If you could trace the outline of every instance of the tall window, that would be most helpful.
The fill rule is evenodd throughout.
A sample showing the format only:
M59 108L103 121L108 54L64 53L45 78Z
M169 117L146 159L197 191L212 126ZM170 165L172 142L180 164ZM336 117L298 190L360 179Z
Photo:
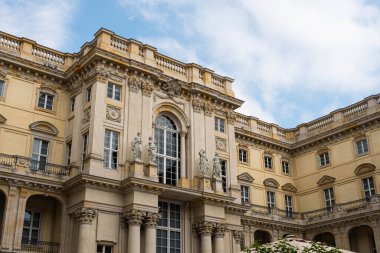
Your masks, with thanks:
M112 99L120 101L121 99L121 86L113 83L108 83L107 93L107 97Z
M159 213L161 217L158 222L157 229L157 238L156 253L181 253L181 210L180 205L172 203L165 202L159 201Z
M329 164L330 164L329 155L329 153L328 152L324 152L320 154L319 153L320 162L320 166L325 166Z
M87 88L86 91L86 102L90 102L91 101L92 93L92 86L91 86Z
M221 168L221 172L222 186L224 192L227 192L227 161L225 160L220 159Z
M180 168L180 143L179 132L176 125L172 119L164 115L161 115L156 118L156 122L155 137L157 141L157 162L158 170L159 182L171 185L176 186L179 176Z
M363 179L362 179L364 191L365 197L368 198L374 195L375 195L375 189L373 177L368 177Z
M112 253L112 246L106 245L97 245L97 251L95 252L100 253Z
M333 188L329 188L324 190L325 200L326 207L327 211L333 211L333 210L335 203Z
M243 148L239 148L238 153L239 157L239 161L245 163L249 162L248 161L248 152L247 150Z
M5 88L4 85L5 87L4 82L3 80L0 80L0 97L4 97L4 92Z
M215 130L221 132L225 132L225 120L221 118L217 117L215 117Z
M264 164L265 168L270 169L272 169L273 166L272 157L268 155L265 155L264 158Z
M67 166L69 166L71 162L71 158L72 144L71 142L70 142L66 144L66 162Z
M290 169L289 162L287 161L282 161L282 170L284 174L290 174Z
M117 168L118 160L118 153L119 137L119 133L117 132L111 131L106 129L105 131L104 144L104 167L108 168L115 169Z
M286 216L288 217L292 217L293 213L293 205L292 196L286 195L285 196L285 204Z
M39 240L39 234L41 218L41 214L38 212L34 212L26 210L25 212L24 219L22 241L23 244L37 244Z
M54 95L49 94L44 92L40 92L39 97L38 103L38 107L49 110L52 110L53 108Z
M244 185L242 185L241 188L241 202L244 203L248 203L250 202L249 197L249 187Z
M367 139L362 139L358 141L356 141L356 150L358 155L359 155L363 154L368 153L368 144Z
M70 111L73 112L74 112L75 108L75 97L72 97L70 101Z
M267 191L267 202L268 212L271 213L272 213L273 208L275 208L275 192Z
M30 166L31 170L38 170L45 171L45 167L47 162L48 152L48 148L49 142L45 140L37 139L38 138L34 139L33 147L32 160Z
M88 149L89 133L87 132L83 134L82 139L82 160L83 160L87 157L88 153Z

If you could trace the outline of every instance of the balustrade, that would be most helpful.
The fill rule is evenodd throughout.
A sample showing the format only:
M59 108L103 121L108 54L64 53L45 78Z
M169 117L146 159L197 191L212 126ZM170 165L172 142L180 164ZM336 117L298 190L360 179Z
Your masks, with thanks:
M225 83L223 79L223 78L215 76L216 75L212 75L212 76L211 80L213 84L220 88L224 89L225 87Z
M20 41L18 41L9 37L7 37L3 35L1 35L0 38L0 46L9 49L19 51L20 49L21 44Z
M186 75L186 69L184 64L166 57L164 57L158 54L155 54L155 59L158 66L178 73L182 75Z
M127 53L129 52L129 43L128 41L119 39L115 37L111 37L111 47L112 47L120 51Z
M59 251L59 249L60 243L55 242L51 242L34 240L27 240L23 239L22 242L21 246L21 250L24 252L44 253L58 253Z
M64 56L59 54L42 48L37 46L33 46L32 51L32 55L43 60L49 61L56 64L60 65L64 65L65 61L65 57Z

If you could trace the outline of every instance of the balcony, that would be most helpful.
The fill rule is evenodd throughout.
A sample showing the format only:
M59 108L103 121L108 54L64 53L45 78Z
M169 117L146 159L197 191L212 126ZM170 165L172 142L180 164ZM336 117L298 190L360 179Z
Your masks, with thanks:
M44 175L68 176L70 172L70 167L56 164L37 161L27 157L18 156L0 153L0 168L6 168L14 170L21 168L27 168L30 172L35 173L40 173Z
M24 252L43 253L58 253L59 251L60 243L54 242L41 241L29 240L23 240L21 246L21 250Z

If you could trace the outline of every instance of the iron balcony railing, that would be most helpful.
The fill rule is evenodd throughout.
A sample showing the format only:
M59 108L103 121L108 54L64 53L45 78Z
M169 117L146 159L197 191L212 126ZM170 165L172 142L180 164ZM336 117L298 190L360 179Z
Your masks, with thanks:
M26 157L12 155L0 153L0 167L6 167L14 169L18 166L24 167L28 167L30 172L40 172L46 174L52 174L62 176L68 176L70 171L70 167L61 165L34 160L30 158Z
M35 240L29 240L23 239L22 242L21 246L21 250L24 252L44 253L59 253L59 249L60 243L55 242L51 242Z

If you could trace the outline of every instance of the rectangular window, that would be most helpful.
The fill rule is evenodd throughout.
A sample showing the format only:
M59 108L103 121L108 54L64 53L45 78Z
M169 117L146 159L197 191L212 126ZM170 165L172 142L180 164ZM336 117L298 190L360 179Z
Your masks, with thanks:
M249 200L249 187L244 185L242 185L241 188L241 202L243 203L247 203L251 202Z
M290 169L289 162L287 161L282 161L282 170L284 174L290 174Z
M370 198L371 196L375 195L375 189L373 177L369 177L362 179L363 184L364 192L366 198Z
M91 101L92 93L92 86L91 86L87 88L86 91L86 102L90 102Z
M368 153L368 144L367 139L362 139L356 142L356 150L358 155L364 154Z
M170 203L166 202L158 201L159 209L160 218L158 222L157 228L156 253L181 253L181 208L179 204Z
M72 97L70 101L70 111L73 112L74 112L75 108L75 97Z
M333 211L335 203L333 188L329 188L324 190L325 199L326 209L328 211Z
M270 156L266 156L268 155L264 156L264 164L265 168L270 169L272 169L272 157Z
M49 94L44 92L40 92L39 97L38 103L38 107L49 110L52 110L53 108L54 95Z
M41 214L38 212L34 212L26 210L25 212L24 219L23 229L22 240L22 244L28 244L37 245L39 240L39 234L41 219Z
M4 95L5 85L3 80L0 80L0 97L4 97Z
M97 251L95 252L100 253L112 253L112 246L106 245L97 245Z
M293 196L285 195L285 204L286 216L288 217L292 217L293 212L293 208L292 197Z
M267 191L267 202L268 212L271 213L272 213L272 212L275 207L275 192Z
M227 161L225 160L220 159L221 169L222 186L224 192L227 192Z
M38 139L36 138L33 143L32 160L30 164L30 169L35 171L39 170L41 171L45 171L48 155L48 150L49 142L45 140Z
M113 83L108 83L107 93L107 97L112 99L120 101L121 99L121 86Z
M71 162L71 157L72 143L70 142L65 145L67 145L66 150L66 162L67 166L69 166Z
M118 161L118 153L119 137L119 133L114 131L106 130L105 129L104 146L104 167L107 168L113 169L117 169Z
M87 132L83 134L82 141L82 160L83 160L87 157L88 153L88 149L89 133Z
M224 134L225 130L225 120L221 118L215 117L215 130L221 132L223 132Z
M248 161L248 151L245 149L239 148L239 152L238 150L239 156L239 161L242 162L247 163Z
M319 153L320 162L320 166L325 166L329 164L330 164L329 155L329 153L328 152L324 152L320 154Z

